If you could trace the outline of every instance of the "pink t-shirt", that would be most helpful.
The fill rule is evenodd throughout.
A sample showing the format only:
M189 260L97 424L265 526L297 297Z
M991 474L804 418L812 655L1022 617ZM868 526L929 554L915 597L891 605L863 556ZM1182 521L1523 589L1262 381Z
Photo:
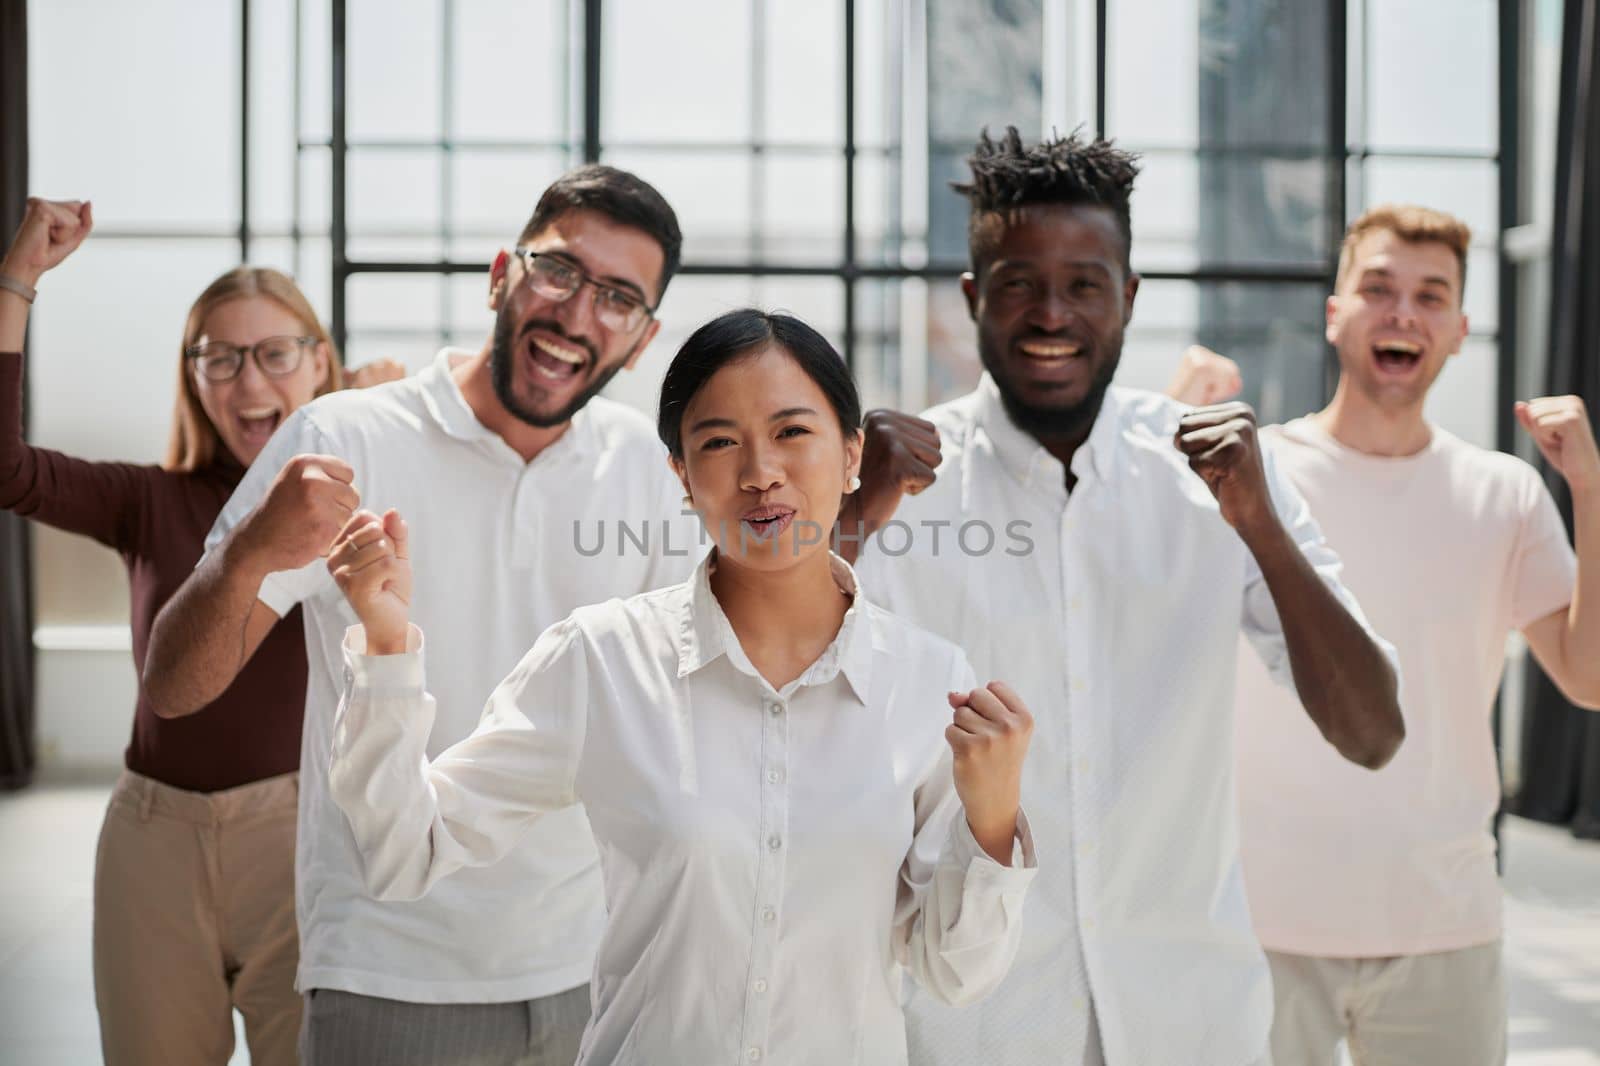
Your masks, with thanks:
M1501 936L1501 899L1490 822L1500 795L1490 724L1507 635L1570 603L1576 562L1554 502L1534 469L1517 458L1470 445L1436 426L1424 451L1398 459L1353 452L1305 418L1264 431L1281 469L1299 489L1345 567L1343 577L1375 628L1398 648L1407 738L1393 761L1376 774L1346 761L1320 735L1291 691L1273 684L1249 650L1240 655L1237 732L1243 864L1254 925L1265 948L1313 956L1364 957L1430 953L1489 943Z

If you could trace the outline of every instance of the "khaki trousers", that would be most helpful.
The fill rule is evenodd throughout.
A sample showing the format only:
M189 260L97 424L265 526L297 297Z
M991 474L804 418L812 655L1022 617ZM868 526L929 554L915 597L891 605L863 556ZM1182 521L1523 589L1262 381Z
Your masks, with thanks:
M288 774L217 793L186 792L126 771L113 792L99 841L95 873L93 947L95 985L104 1061L110 1066L225 1066L234 1048L233 1008L243 1015L252 1066L294 1066L302 1000L293 987L298 956L294 893L297 775Z
M1333 1066L1339 1041L1345 1039L1355 1066L1502 1066L1507 1058L1506 1018L1507 1006L1499 942L1464 949L1430 954L1379 958L1323 958L1267 952L1276 992L1272 1052L1276 1066Z

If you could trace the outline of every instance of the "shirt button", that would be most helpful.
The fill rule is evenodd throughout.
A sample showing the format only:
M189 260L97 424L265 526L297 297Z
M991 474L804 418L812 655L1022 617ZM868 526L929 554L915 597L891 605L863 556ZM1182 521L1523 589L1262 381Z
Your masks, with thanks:
M1073 596L1068 604L1071 610L1076 611L1082 609L1082 598L1079 596Z
M758 979L753 983L754 991L759 994L767 992L768 982L764 979Z
M775 923L777 919L777 915L775 909L771 907L766 907L762 913L762 919L765 924L770 925Z
M775 851L779 850L783 844L780 836L774 834L768 838L768 846L770 850Z
M1086 682L1081 678L1074 678L1070 686L1074 692L1081 693L1086 690Z
M781 770L774 768L767 771L767 782L774 784L782 783L783 778L783 774Z
M784 712L784 707L782 703L772 702L768 706L769 713L774 717L780 717Z
M762 1057L762 1052L760 1048L752 1046L747 1051L747 1059L751 1062L758 1062Z

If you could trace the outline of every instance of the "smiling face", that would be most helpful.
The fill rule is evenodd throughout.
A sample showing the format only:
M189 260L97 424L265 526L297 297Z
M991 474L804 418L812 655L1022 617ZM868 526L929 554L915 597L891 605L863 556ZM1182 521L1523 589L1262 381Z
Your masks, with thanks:
M1098 206L1038 205L1019 209L992 243L992 254L961 282L977 327L980 358L998 387L1010 416L1025 430L1041 438L1066 437L1088 432L1120 359L1124 329L1131 316L1139 279L1125 269L1126 246L1112 210Z
M859 430L847 436L825 392L784 348L771 344L718 369L693 396L682 414L682 458L672 463L723 558L761 570L783 570L827 549L847 482L859 473L862 442Z
M1336 291L1327 301L1326 337L1338 352L1342 378L1362 399L1387 409L1420 408L1428 391L1450 357L1458 352L1468 332L1468 319L1461 309L1461 265L1453 249L1438 241L1408 242L1392 231L1381 229L1368 233L1353 247Z
M595 286L586 283L564 301L541 296L529 282L528 265L520 256L501 255L491 275L491 305L497 312L491 358L492 381L500 403L523 423L545 428L565 423L619 371L631 367L660 326L656 319L647 317L629 333L613 332L595 318ZM546 228L523 241L521 246L576 268L596 282L639 296L647 305L655 304L665 259L661 244L642 230L617 222L594 210L576 209L556 217Z
M259 454L278 426L296 409L311 400L330 375L330 354L325 343L318 342L306 349L297 368L286 376L267 376L251 355L244 359L238 375L228 382L214 382L203 376L191 360L188 367L200 405L226 447L241 464L248 466ZM196 345L217 341L248 348L268 338L309 335L312 331L292 311L271 298L255 296L227 300L213 308L204 319Z

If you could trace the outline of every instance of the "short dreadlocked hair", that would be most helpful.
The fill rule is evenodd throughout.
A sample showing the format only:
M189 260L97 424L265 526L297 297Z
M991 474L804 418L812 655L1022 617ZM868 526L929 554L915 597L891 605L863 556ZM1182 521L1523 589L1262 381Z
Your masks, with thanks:
M1123 240L1123 268L1128 270L1131 245L1130 197L1139 168L1137 155L1115 148L1112 142L1103 139L1085 140L1075 133L1026 148L1014 125L996 142L985 128L968 160L973 179L967 183L952 183L953 190L967 197L971 205L968 233L972 267L976 271L1002 229L1020 207L1042 204L1103 206L1111 209Z

